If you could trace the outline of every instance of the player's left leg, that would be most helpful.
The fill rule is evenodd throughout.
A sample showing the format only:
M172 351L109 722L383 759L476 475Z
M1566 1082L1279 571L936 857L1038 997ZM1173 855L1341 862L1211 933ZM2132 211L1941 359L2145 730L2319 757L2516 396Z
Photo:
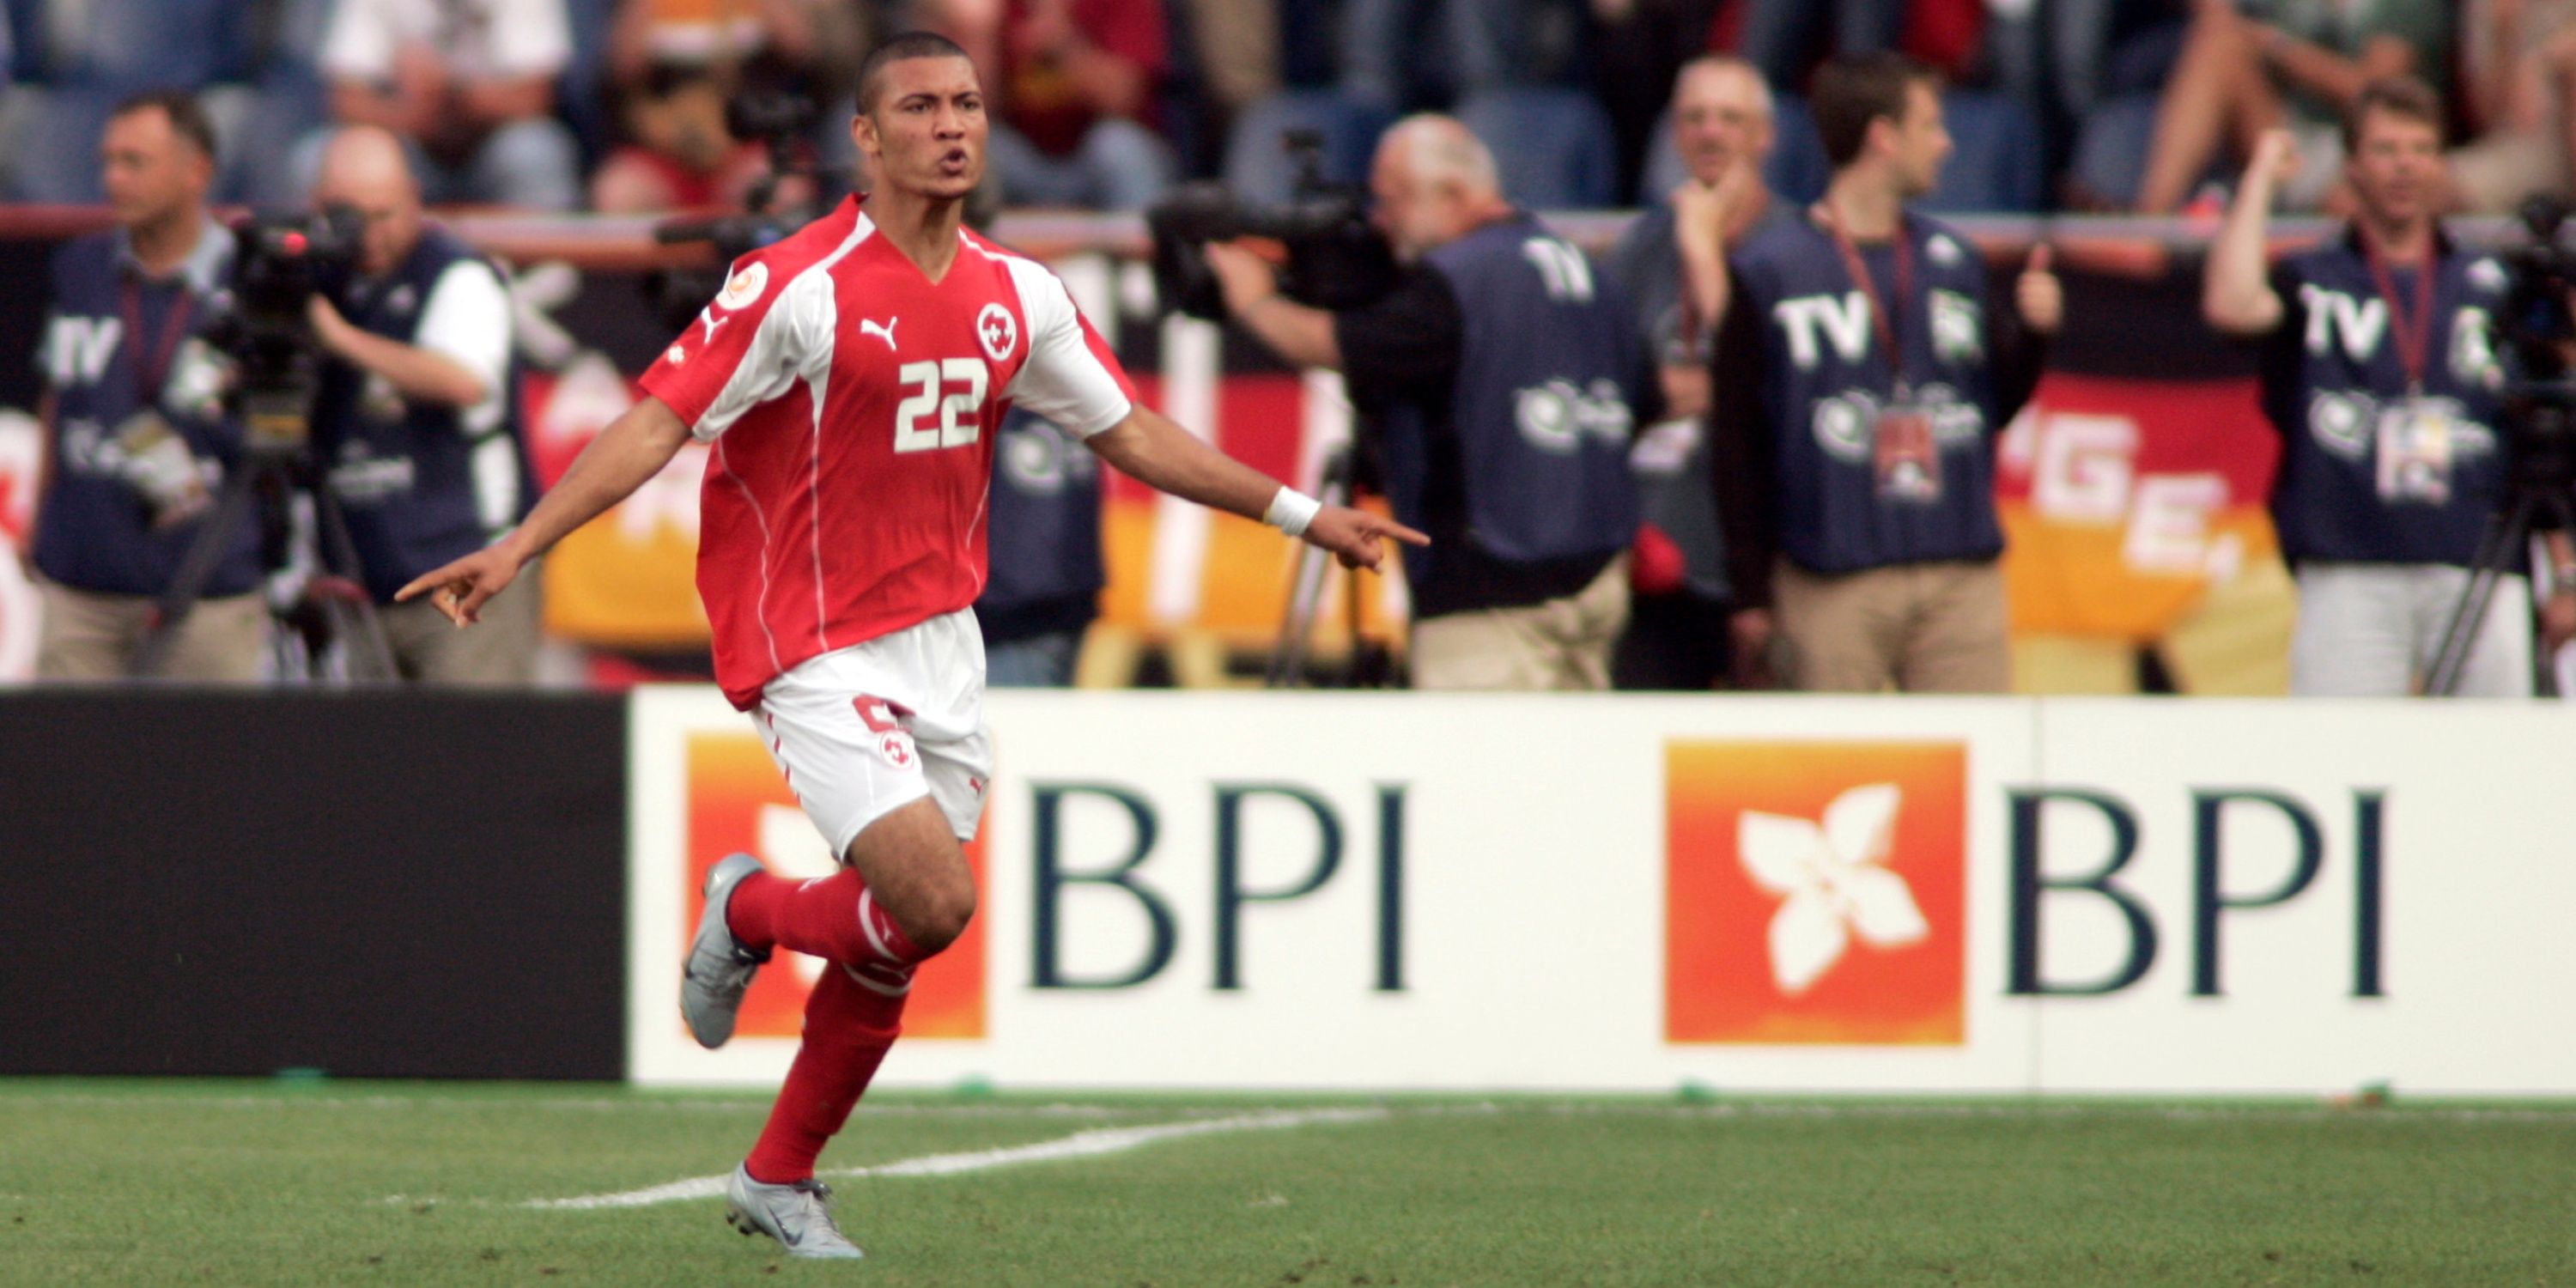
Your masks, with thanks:
M766 1233L799 1257L854 1257L861 1254L835 1226L813 1172L820 1153L845 1124L898 1035L914 964L951 943L973 913L973 878L945 813L928 797L919 797L870 823L850 846L848 869L829 878L796 883L761 874L738 885L727 920L734 935L762 948L783 946L824 958L828 964L808 999L798 1052L758 1139L728 1187L728 1219L746 1233ZM906 899L913 929L896 924L865 876L871 874Z
M800 1050L770 1119L744 1168L754 1198L765 1191L792 1205L802 1201L777 1188L809 1181L822 1148L844 1123L897 1035L914 965L952 944L974 914L977 888L961 842L974 836L992 761L981 709L981 653L971 617L960 614L926 623L875 648L840 660L842 692L812 696L772 684L762 715L781 736L772 746L817 824L840 845L844 872L801 883L756 873L734 889L726 915L729 932L754 951L781 945L831 962L808 1004Z
M744 1165L755 1180L769 1184L788 1184L811 1177L822 1149L840 1131L898 1035L907 993L887 993L849 968L833 962L827 966L807 1000L800 1047L768 1120Z
M824 1146L842 1127L898 1034L904 994L886 994L837 962L828 965L808 998L799 1050L757 1143L728 1184L728 1220L744 1234L762 1233L778 1240L792 1255L814 1258L855 1258L862 1254L840 1231L824 1205L831 1192L814 1180L814 1163Z

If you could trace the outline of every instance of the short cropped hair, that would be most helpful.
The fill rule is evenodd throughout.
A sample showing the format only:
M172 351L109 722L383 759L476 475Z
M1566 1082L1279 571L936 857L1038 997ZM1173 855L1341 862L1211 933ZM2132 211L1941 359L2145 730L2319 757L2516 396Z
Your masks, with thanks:
M2367 83L2356 97L2341 121L2342 142L2347 156L2357 151L2362 127L2367 116L2374 112L2387 113L2433 127L2438 139L2444 123L2443 105L2439 94L2426 81L2410 75L2375 79Z
M1906 110L1909 88L1917 83L1938 88L1940 77L1933 68L1901 53L1884 51L1865 55L1833 58L1820 67L1814 79L1812 110L1829 164L1838 170L1856 158L1865 146L1870 122L1881 117L1901 123Z
M135 93L118 102L111 111L109 119L119 119L142 112L157 110L164 115L173 133L191 145L205 158L212 159L216 154L215 135L208 117L196 98L186 91L164 88Z
M934 32L915 30L896 34L872 50L863 61L858 72L857 108L862 115L872 112L881 89L885 68L895 62L909 59L950 57L968 60L967 52L952 40Z

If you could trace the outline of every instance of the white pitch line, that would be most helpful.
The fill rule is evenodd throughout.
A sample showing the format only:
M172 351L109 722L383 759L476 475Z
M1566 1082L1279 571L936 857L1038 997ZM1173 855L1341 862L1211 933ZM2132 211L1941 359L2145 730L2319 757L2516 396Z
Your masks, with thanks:
M822 1175L838 1178L949 1176L1024 1164L1120 1153L1162 1141L1201 1135L1257 1130L1275 1130L1319 1124L1373 1121L1386 1117L1387 1111L1378 1107L1297 1111L1272 1111L1221 1118L1189 1120L1144 1126L1087 1130L1054 1140L987 1150L928 1155L874 1166L835 1170ZM726 1190L727 1175L693 1178L627 1192L527 1201L525 1207L555 1210L589 1210L638 1207L720 1196Z

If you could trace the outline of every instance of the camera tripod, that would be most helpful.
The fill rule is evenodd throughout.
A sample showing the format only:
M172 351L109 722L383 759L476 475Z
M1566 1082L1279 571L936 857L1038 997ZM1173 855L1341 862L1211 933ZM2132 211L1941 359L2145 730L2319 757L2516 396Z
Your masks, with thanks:
M2569 407L2576 407L2576 383L2561 381L2520 383L2503 419L2514 428L2515 456L2506 501L2489 518L2470 566L2471 578L2447 620L2422 688L2427 696L2454 696L2501 578L2519 570L2535 532L2553 530L2576 532L2576 424L2571 424Z
M295 532L292 501L298 493L310 499L314 521L314 568L301 604L279 619L305 641L308 678L324 678L324 657L330 642L344 645L346 680L392 680L398 677L391 649L367 588L342 506L309 451L308 393L291 390L245 396L246 450L227 475L222 490L167 589L156 603L151 624L128 670L135 677L159 674L176 642L177 632L196 606L214 572L248 524L259 524L262 569L272 573L287 566Z
M1269 688L1294 688L1305 686L1307 654L1316 619L1322 607L1324 580L1333 555L1321 547L1306 543L1301 550L1286 612L1263 685ZM1361 635L1362 585L1356 571L1345 575L1345 618L1350 637L1349 688L1383 687L1390 664L1383 649L1366 641ZM1323 468L1317 499L1324 506L1347 505L1353 493L1357 467L1354 447L1346 444L1334 451Z

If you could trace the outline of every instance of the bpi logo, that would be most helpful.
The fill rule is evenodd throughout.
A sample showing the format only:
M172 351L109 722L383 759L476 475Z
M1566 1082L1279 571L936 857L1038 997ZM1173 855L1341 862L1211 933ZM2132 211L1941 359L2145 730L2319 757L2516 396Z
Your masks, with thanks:
M687 883L682 923L674 929L685 952L704 905L702 892L706 871L727 854L745 851L759 857L772 872L791 878L823 877L838 870L827 846L802 811L757 737L746 733L700 733L687 738L686 859L679 877ZM918 969L902 1022L906 1037L981 1038L987 1035L986 998L987 953L983 919L977 918L950 948ZM737 1033L747 1037L797 1039L806 996L825 965L819 959L781 950L751 984L739 1014ZM981 899L986 885L984 848L980 840L965 846Z
M1675 1043L1960 1044L1965 1036L1966 751L1960 743L1692 742L1667 744L1667 850L1666 1039Z

